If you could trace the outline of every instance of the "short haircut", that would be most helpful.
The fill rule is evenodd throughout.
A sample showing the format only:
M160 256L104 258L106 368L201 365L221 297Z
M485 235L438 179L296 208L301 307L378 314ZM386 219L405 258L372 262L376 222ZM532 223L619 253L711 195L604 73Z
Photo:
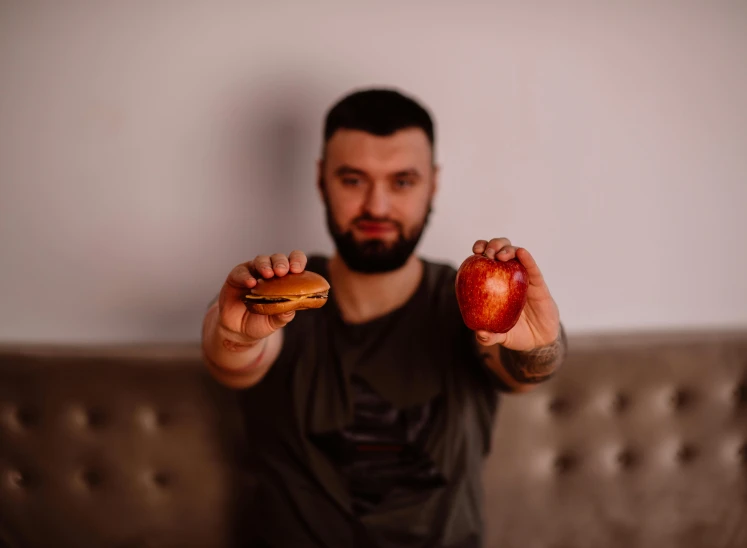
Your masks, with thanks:
M435 142L434 126L431 115L420 103L396 90L392 89L373 88L355 91L344 97L331 107L326 116L324 127L324 146L338 129L359 130L379 136L389 136L400 130L412 128L418 128L424 131L433 150Z

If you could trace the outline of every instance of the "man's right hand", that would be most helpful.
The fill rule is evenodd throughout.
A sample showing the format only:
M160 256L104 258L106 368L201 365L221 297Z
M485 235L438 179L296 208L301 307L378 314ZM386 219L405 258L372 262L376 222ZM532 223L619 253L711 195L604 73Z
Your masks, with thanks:
M220 292L218 302L219 322L222 327L229 331L243 336L249 343L263 339L284 326L293 319L295 312L291 312L268 316L249 313L241 297L250 289L257 285L257 279L269 279L276 276L281 277L289 273L300 273L306 268L307 258L303 252L297 250L292 252L287 256L283 254L259 255L253 260L236 266L229 274Z
M238 389L250 387L260 381L280 354L283 338L282 328L293 319L295 311L270 316L249 313L242 298L259 280L285 276L289 273L300 273L305 269L307 261L305 254L299 251L293 251L287 256L280 254L258 256L253 260L236 266L229 274L220 292L218 300L207 312L203 323L202 338L203 358L209 370L218 381L227 386Z

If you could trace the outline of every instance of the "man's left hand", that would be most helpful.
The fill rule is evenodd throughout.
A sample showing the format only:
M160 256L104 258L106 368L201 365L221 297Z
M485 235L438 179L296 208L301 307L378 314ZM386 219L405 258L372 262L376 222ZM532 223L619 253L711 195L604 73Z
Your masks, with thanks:
M512 329L505 333L499 334L481 330L475 332L477 340L483 347L500 344L509 349L519 351L528 351L554 343L560 335L560 322L558 308L549 291L542 274L531 254L524 248L513 246L507 238L495 238L488 241L479 239L473 246L473 253L483 255L493 260L507 261L515 258L526 268L528 275L527 301L518 321Z

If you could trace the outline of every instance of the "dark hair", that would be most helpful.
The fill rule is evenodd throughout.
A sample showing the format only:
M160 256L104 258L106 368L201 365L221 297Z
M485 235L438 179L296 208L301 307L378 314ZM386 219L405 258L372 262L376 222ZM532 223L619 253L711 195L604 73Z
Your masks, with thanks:
M324 141L325 145L336 131L340 129L350 129L364 131L379 136L388 136L400 130L410 128L418 128L423 130L428 138L432 149L435 141L434 126L430 113L415 100L393 89L378 89L358 90L342 98L327 112L324 128Z

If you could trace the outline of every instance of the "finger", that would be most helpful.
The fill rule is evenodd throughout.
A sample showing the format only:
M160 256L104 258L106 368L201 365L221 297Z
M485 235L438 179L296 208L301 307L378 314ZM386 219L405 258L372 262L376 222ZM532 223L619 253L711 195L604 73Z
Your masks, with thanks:
M285 255L281 254L273 254L270 258L272 266L273 271L276 276L283 276L288 273L289 269L289 264L288 259Z
M486 240L478 240L474 244L472 249L473 253L478 254L478 255L483 254L488 243Z
M307 257L303 252L298 250L293 250L289 255L290 271L294 273L298 273L302 272L305 268L307 263Z
M504 343L507 337L506 333L501 334L493 333L483 330L479 330L475 332L476 339L478 343L484 346L492 346L496 344L500 344Z
M494 238L489 241L487 245L484 253L488 258L493 259L495 258L497 252L502 248L506 246L510 246L511 242L506 238Z
M269 316L267 317L271 327L275 330L279 329L283 327L289 323L295 316L295 311L292 311L283 313Z
M519 247L516 251L516 257L526 269L529 276L529 285L539 286L544 285L544 278L537 264L531 254L524 248Z
M257 284L257 280L252 276L246 264L241 264L231 270L226 281L229 285L238 289L252 288Z
M270 278L274 276L274 272L272 268L272 265L270 257L265 255L258 255L253 262L253 266L257 273L264 278Z
M496 253L496 258L501 261L507 261L515 258L517 248L509 245L510 246L505 246L499 250L497 254Z

